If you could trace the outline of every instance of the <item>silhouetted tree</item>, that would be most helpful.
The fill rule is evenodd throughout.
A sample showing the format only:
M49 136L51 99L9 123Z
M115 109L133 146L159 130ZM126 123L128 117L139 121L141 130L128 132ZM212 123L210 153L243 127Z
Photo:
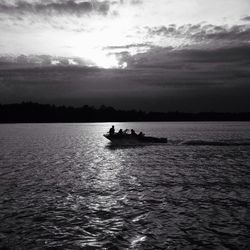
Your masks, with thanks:
M122 111L124 110L117 110L112 107L108 107L104 105L100 106L100 108L91 107L87 105L80 107L70 107L50 105L48 104L40 104L29 102L23 102L19 104L12 104L0 105L0 123L27 123L31 122L34 123L39 122L43 123L58 122L93 122L136 121L250 121L250 112L242 113L226 113L206 112L196 113L172 112L165 113L161 112L147 112L132 110Z

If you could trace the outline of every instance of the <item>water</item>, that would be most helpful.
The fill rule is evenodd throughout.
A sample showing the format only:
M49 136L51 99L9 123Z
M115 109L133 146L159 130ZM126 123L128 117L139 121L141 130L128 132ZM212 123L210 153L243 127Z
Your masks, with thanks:
M250 123L121 123L113 124L118 128L132 128L143 131L150 135L169 138L169 144L129 147L110 147L108 141L102 136L112 124L106 123L97 124L26 124L0 125L0 248L7 249L248 249L249 243L250 167Z

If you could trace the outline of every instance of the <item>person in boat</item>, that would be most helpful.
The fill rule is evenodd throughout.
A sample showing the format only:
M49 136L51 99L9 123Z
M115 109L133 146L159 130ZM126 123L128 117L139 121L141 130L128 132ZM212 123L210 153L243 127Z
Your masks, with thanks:
M110 134L111 136L115 134L115 130L114 125L110 128L109 132L109 136Z
M132 136L136 136L137 135L134 130L135 129L131 129L131 134Z
M129 130L130 129L125 129L123 132L123 134L127 135Z
M121 128L118 133L119 135L123 135L123 130Z
M141 132L137 135L140 137L144 137L145 135L145 134Z

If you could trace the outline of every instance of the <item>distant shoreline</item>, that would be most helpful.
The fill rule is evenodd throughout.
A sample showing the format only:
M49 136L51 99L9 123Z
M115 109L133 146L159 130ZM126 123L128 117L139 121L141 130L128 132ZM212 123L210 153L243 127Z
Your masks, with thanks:
M41 104L29 102L24 102L19 104L8 104L0 105L0 123L80 123L115 122L187 122L218 121L250 121L250 112L233 113L227 112L201 112L197 113L177 112L148 112L133 110L117 110L111 107L102 106L99 108L92 107L87 105L80 107L74 107L58 106L46 104Z

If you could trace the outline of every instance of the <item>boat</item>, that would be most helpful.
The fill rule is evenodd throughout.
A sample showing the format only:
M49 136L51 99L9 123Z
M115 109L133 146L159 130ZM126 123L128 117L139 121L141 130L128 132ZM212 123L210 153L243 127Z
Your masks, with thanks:
M116 133L112 135L110 134L104 134L103 136L109 140L110 140L112 144L119 145L131 145L142 144L161 143L167 143L167 138L160 138L142 135L137 135L127 134L125 133L123 134Z

